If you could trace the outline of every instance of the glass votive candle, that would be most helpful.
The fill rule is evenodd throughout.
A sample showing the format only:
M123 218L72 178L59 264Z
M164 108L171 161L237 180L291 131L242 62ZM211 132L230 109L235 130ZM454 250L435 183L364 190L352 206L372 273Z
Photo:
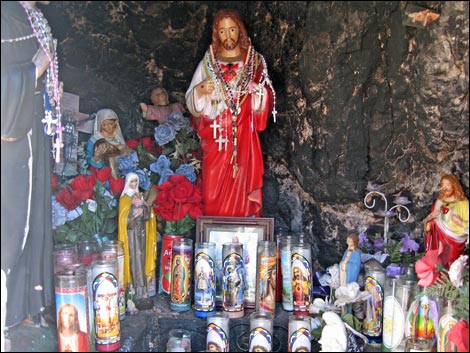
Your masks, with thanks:
M167 344L167 352L191 352L191 335L190 331L183 329L173 329L169 331L169 336Z
M406 340L405 348L405 352L431 352L432 350L433 344L433 340L429 338L419 337L408 337Z
M79 263L80 262L87 264L91 264L92 262L92 255L98 253L98 242L94 240L83 240L78 242L77 243L77 250Z
M207 351L229 352L229 316L226 312L221 311L209 313L207 317L206 342L206 347Z
M273 320L274 315L270 312L266 312L254 311L250 316L250 327L249 348L249 352L263 351L264 352L272 352L272 342Z
M78 262L78 257L77 248L75 244L58 244L54 246L52 255L53 257L53 268L54 274L64 270L66 265L69 265Z
M289 316L288 331L288 352L311 352L311 320L310 316L291 315Z

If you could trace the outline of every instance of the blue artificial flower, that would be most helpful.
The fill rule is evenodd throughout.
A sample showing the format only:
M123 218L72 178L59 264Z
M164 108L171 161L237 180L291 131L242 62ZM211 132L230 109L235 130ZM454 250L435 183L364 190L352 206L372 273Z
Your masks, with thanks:
M56 200L55 196L52 196L52 229L57 229L55 228L63 224L67 221L67 216L68 210L63 206Z
M137 168L139 160L138 157L137 152L132 152L132 153L126 156L122 156L118 157L119 165L118 170L119 168L120 175L124 177L130 172L134 172Z
M189 120L183 116L184 115L180 112L172 112L167 116L166 121L169 125L173 126L176 131L178 131L188 126L189 124Z
M174 171L169 168L162 170L160 174L160 178L158 182L158 185L160 185L165 182L168 181L169 177L170 176L175 174Z
M163 154L158 157L157 161L149 165L150 170L155 173L157 173L161 175L163 171L169 168L170 168L170 161L167 157L167 156Z
M159 146L162 146L169 142L170 142L175 139L176 135L176 131L174 126L165 122L165 123L161 124L155 128L155 134L154 132L155 140Z
M118 206L118 202L114 197L112 193L108 190L105 190L103 194L105 197L109 198L108 206L111 210L112 209Z
M145 190L148 190L151 184L148 174L145 170L139 169L138 169L133 172L139 176L139 187Z
M193 165L187 164L182 164L176 169L175 173L181 175L185 175L190 182L194 184L196 182L196 178L195 169Z

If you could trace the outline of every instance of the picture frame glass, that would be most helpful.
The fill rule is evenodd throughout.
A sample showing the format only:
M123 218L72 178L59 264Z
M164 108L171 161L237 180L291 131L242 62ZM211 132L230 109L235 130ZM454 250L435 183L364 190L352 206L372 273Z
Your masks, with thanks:
M244 306L247 308L254 308L256 301L257 258L257 245L259 240L273 240L274 236L274 218L236 217L220 217L202 216L197 219L196 231L197 237L197 241L214 242L216 245L216 304L218 307L222 306L223 285L222 266L222 245L225 243L238 242L243 244L243 256L245 271Z

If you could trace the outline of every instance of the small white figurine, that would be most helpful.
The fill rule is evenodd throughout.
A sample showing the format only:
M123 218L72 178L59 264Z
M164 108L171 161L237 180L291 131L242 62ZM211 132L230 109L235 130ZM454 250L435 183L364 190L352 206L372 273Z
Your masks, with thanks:
M347 352L347 334L345 325L339 315L330 311L323 313L322 318L326 324L323 329L319 343L321 344L322 348L321 352Z

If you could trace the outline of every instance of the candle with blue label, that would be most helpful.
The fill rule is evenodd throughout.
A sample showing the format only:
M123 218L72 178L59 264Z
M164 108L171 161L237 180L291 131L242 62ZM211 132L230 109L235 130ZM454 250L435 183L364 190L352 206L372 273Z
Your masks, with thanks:
M208 313L215 311L215 295L216 291L215 282L215 250L216 244L213 242L196 242L195 247L194 276L194 303L193 307L195 316L202 317L207 317Z

